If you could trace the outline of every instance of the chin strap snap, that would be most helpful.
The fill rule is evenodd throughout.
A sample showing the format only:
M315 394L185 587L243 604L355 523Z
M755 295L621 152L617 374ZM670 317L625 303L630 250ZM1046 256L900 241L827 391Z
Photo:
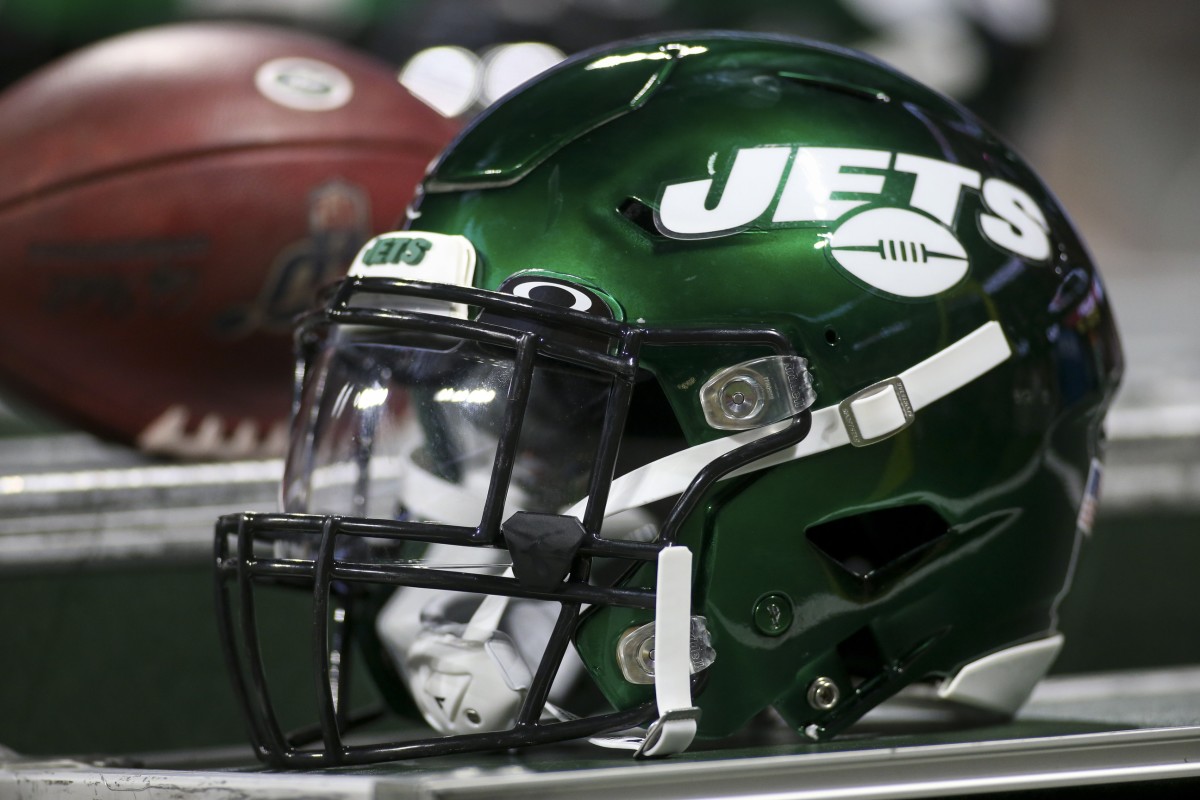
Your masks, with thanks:
M635 757L656 757L681 753L689 747L695 735L700 712L693 704L691 692L691 553L687 547L669 546L660 551L658 558L656 602L654 662L655 694L659 717L650 727L648 734L636 752Z

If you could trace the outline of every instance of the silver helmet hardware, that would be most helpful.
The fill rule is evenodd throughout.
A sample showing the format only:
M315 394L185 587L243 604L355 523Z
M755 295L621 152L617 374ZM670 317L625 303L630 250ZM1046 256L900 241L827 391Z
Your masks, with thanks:
M807 696L810 707L820 711L826 711L835 707L840 698L840 691L836 683L830 678L822 676L813 680L808 689Z
M701 387L699 396L706 420L712 428L720 430L746 430L756 428L794 416L811 406L816 398L806 360L797 356L770 356L747 361L724 368L713 374Z
M635 684L653 684L655 680L655 624L651 622L628 630L620 638L617 648L617 661L625 680ZM717 659L704 616L691 616L690 647L691 671L694 675L709 666Z

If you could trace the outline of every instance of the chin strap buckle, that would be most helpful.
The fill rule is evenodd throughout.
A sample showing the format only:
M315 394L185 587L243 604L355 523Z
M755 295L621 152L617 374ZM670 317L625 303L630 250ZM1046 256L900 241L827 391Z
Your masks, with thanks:
M696 733L700 710L693 705L691 693L691 551L684 546L669 546L659 551L657 575L654 659L655 694L659 717L650 727L648 734L636 752L634 757L657 757L681 753L689 747Z
M845 399L837 406L851 444L858 447L865 446L887 438L909 426L915 421L915 414L903 380L897 376L874 384Z
M695 735L698 722L701 713L699 708L693 707L665 711L649 728L645 738L635 753L635 757L641 758L671 755L682 752L689 746Z

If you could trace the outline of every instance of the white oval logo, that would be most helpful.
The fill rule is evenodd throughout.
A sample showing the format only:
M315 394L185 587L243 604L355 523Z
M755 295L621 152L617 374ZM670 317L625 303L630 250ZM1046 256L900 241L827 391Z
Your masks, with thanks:
M911 210L892 208L873 208L855 215L842 224L831 236L828 247L830 256L839 265L858 279L881 290L900 297L925 297L945 291L956 284L966 275L969 264L967 252L951 231L931 218Z
M338 68L318 60L296 57L274 59L261 65L255 75L256 88L268 99L282 106L303 111L330 111L344 106L353 96L353 84L350 78Z

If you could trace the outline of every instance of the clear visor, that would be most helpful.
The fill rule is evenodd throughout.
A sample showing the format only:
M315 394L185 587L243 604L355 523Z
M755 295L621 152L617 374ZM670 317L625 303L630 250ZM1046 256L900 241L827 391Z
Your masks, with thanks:
M509 392L515 370L512 351L470 341L382 331L377 327L333 326L308 371L284 476L283 501L284 511L432 522L473 527L479 525L505 425L519 424L521 428L503 519L518 510L558 513L586 495L612 378L549 362L536 364L526 411L510 421Z

